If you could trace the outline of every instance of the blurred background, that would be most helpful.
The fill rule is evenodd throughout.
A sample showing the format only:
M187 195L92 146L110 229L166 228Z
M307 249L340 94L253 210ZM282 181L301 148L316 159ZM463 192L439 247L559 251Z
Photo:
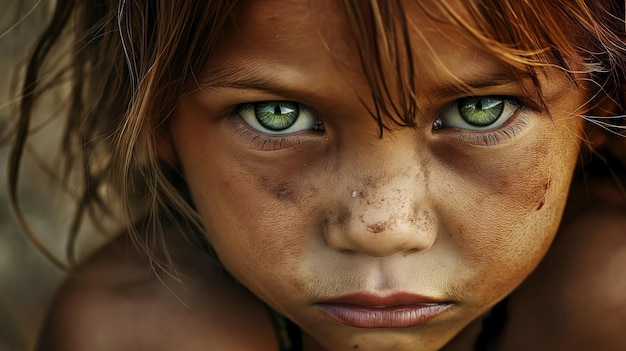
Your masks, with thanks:
M38 34L44 29L54 5L54 0L0 0L0 120L0 250L0 350L13 351L32 350L36 342L37 334L55 290L63 277L62 272L56 268L30 243L17 223L8 199L7 188L7 160L10 150L6 139L13 127L16 110L15 99L18 93L26 58L31 51ZM50 121L62 100L53 98L40 107L34 126L36 143L29 145L21 170L19 196L25 216L34 231L49 248L59 257L63 257L63 250L72 204L71 195L61 194L40 166L43 159L48 161L49 166L54 167L60 128L58 124Z

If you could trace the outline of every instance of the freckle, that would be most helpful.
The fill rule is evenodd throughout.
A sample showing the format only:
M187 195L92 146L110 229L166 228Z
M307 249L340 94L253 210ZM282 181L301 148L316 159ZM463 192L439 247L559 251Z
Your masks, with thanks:
M374 184L374 178L372 176L368 176L368 177L362 179L362 181L363 185L367 187L368 186L373 186Z
M424 210L420 212L422 216L426 222L430 223L434 222L434 219L428 210Z
M359 345L357 344L358 345L353 345L352 349L355 350L359 349Z
M429 186L430 170L430 161L425 158L421 160L420 165L420 171L416 175L418 178L421 172L424 175L424 179L426 184L426 188L430 187Z
M417 216L414 214L412 214L407 217L407 221L412 224L418 223L417 222Z

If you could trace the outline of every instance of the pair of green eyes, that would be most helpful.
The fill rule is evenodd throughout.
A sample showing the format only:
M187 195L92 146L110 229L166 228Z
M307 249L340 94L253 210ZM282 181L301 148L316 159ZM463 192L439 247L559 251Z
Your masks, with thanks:
M436 119L441 127L449 127L473 130L483 130L495 128L504 123L516 112L519 105L509 98L494 96L484 96L480 97L470 97L457 100L453 103ZM287 134L305 130L315 130L320 122L308 108L300 103L285 101L268 101L246 104L239 108L238 112L243 120L256 130L269 134Z

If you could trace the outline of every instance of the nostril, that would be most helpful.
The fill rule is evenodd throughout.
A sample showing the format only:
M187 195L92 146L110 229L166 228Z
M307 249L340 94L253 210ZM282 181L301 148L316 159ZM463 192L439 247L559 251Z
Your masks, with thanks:
M403 256L407 256L412 254L417 253L421 250L414 248L413 249L409 249L405 251L405 255Z

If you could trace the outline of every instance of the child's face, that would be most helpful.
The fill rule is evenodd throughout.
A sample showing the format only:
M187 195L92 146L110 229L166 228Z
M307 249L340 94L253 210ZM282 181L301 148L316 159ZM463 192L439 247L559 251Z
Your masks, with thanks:
M292 319L329 349L429 349L439 348L467 324L516 287L536 265L549 246L559 223L580 141L581 118L568 116L585 100L558 75L540 76L552 118L530 103L517 82L506 81L507 68L450 25L435 23L413 6L407 6L409 25L420 30L424 39L412 32L421 116L417 118L417 128L396 128L379 139L377 125L361 101L369 104L369 88L339 8L333 1L252 1L237 9L204 73L212 86L182 97L171 127L173 144L187 178L194 201L206 227L208 238L229 271L264 301ZM480 99L469 100L455 92L459 80L479 86Z

